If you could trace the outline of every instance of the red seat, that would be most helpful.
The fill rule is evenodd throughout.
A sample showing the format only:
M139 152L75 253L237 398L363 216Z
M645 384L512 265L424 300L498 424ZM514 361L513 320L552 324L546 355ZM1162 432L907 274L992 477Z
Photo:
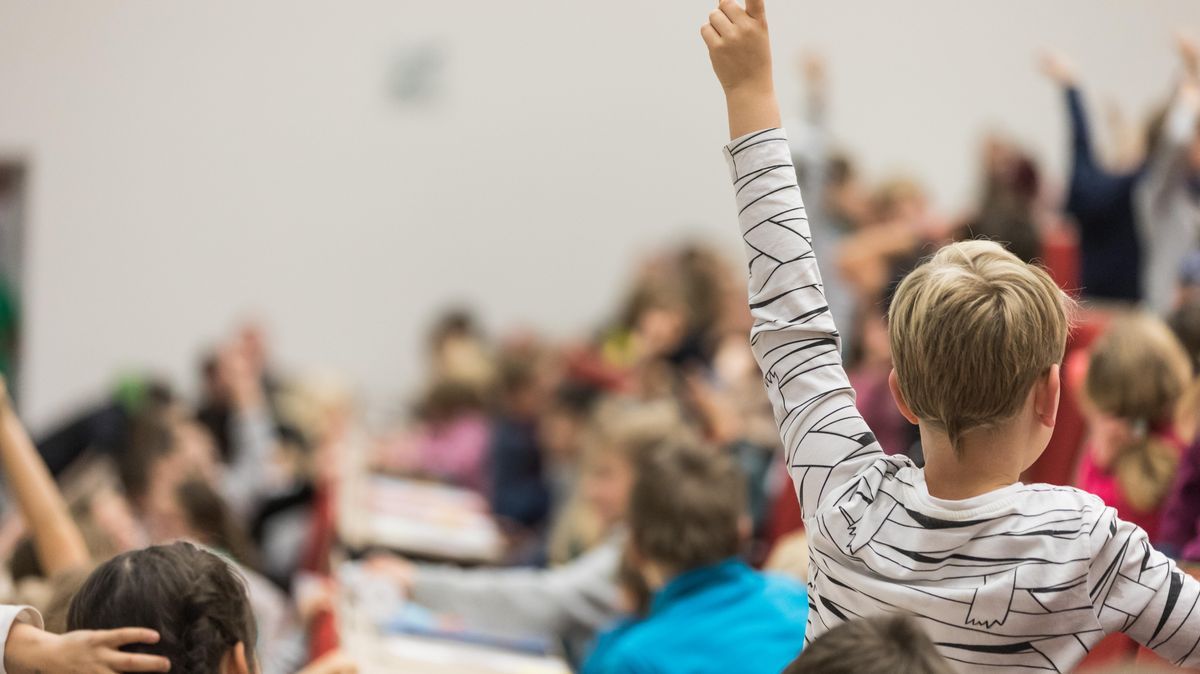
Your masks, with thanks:
M1079 390L1064 376L1059 409L1055 429L1045 451L1022 477L1025 483L1047 483L1061 485L1073 484L1074 473L1087 431L1078 398ZM1108 325L1108 315L1103 313L1089 313L1080 317L1068 340L1064 363L1069 363L1075 355L1087 350Z
M330 563L332 551L336 537L335 491L327 480L318 485L314 496L312 526L301 566L303 570L328 577L331 573ZM340 641L333 612L328 610L317 613L310 622L309 635L309 656L314 660L338 648Z

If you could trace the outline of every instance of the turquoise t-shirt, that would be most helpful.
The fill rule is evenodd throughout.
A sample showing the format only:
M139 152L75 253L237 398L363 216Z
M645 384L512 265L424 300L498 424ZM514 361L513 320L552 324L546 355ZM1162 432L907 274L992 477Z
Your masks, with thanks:
M740 560L732 559L716 565L687 572L673 579L654 596L646 618L622 623L599 637L594 649L583 665L582 674L777 674L798 655L803 646L808 610L806 586L789 578L756 572Z

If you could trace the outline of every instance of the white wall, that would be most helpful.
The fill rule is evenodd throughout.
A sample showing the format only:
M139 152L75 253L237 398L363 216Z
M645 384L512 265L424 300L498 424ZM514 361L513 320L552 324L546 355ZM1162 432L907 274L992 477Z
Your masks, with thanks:
M472 300L495 327L528 322L569 334L591 323L610 307L639 248L682 231L708 232L730 246L737 242L721 155L724 110L697 31L711 3L689 0L622 3L555 0L429 2L246 0L0 0L0 155L22 155L32 164L28 245L25 405L38 425L105 384L119 368L145 365L179 377L190 374L197 349L251 310L265 315L285 361L338 367L377 399L400 393L420 371L419 344L431 310L452 299ZM1200 29L1200 2L1156 0L829 2L776 1L772 5L781 93L794 100L792 56L799 45L824 49L833 67L835 128L876 174L903 167L928 181L944 205L961 205L973 185L972 156L978 132L998 125L1027 140L1057 167L1063 162L1060 101L1034 71L1032 53L1042 44L1058 44L1076 55L1085 80L1141 115L1164 89L1175 67L1168 34L1180 22ZM389 93L389 74L404 48L432 40L447 57L441 97L424 106L403 108Z

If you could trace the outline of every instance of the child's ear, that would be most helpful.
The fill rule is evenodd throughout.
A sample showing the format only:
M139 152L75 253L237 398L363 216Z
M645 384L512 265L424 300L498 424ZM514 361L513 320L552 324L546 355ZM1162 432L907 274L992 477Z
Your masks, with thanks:
M243 642L237 642L226 654L222 659L220 671L220 674L252 674L246 655L246 650Z
M1060 401L1061 389L1060 366L1054 363L1049 369L1047 373L1035 383L1034 392L1034 412L1038 419L1044 426L1052 429L1055 425Z
M919 419L912 411L904 399L903 395L899 386L898 379L895 369L892 369L889 375L888 382L889 388L893 398L899 410L904 418L914 425L919 424Z

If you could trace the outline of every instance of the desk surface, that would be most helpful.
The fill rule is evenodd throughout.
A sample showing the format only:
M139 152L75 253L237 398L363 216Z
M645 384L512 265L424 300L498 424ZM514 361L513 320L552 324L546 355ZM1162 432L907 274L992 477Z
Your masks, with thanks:
M485 563L497 561L503 551L503 537L487 510L487 504L479 495L466 490L431 483L380 476L364 475L349 482L343 490L339 526L342 539L352 547L383 547L414 557L466 563Z
M570 669L561 661L550 657L521 654L480 646L419 637L403 636L384 636L371 648L367 667L363 670L365 674L392 672L403 672L417 674L570 674Z

